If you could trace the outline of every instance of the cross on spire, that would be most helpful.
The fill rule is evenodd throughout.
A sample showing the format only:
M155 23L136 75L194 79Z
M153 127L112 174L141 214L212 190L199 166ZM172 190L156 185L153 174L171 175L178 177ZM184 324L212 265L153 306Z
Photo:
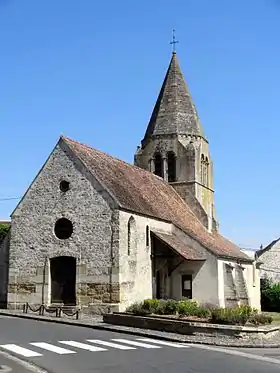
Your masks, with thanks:
M176 53L176 44L180 42L177 40L176 39L176 33L175 29L173 29L173 33L172 42L171 40L170 44L173 45L173 53Z

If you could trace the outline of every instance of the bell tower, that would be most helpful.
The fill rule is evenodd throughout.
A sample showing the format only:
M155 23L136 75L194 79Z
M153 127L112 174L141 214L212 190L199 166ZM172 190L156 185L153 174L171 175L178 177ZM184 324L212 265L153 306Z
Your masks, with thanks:
M215 213L213 179L213 166L209 149L209 144L206 138L195 107L179 65L177 54L173 51L170 63L143 139L135 154L135 165L154 173L171 184L191 208L195 214L209 231L217 231L217 225Z

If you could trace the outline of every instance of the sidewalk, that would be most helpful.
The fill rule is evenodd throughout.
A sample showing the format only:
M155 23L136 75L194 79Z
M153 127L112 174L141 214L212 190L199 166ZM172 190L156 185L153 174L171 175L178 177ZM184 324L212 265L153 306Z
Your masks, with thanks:
M54 316L40 316L34 313L23 313L22 311L6 310L0 310L0 317L16 317L34 320L39 320L45 322L58 323L66 325L76 326L109 331L153 338L176 342L208 345L228 347L251 348L280 348L280 334L268 340L264 339L263 340L259 339L245 340L222 336L183 335L153 330L122 326L103 323L103 318L99 315L91 315L93 316L82 315L81 319L77 320L73 318L65 316L58 318Z

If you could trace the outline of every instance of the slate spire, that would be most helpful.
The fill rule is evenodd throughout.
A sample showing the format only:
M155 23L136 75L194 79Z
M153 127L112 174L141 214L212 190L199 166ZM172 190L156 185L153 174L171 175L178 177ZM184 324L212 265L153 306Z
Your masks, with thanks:
M203 136L203 130L193 102L187 86L182 72L180 68L178 58L176 52L173 52L171 60L162 86L156 103L147 128L145 136L142 142L146 143L146 142L150 136L154 135L177 134L187 134Z

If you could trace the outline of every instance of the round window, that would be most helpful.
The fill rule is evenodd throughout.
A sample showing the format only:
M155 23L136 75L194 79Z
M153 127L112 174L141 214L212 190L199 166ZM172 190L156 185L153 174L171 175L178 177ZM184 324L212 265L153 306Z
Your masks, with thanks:
M54 232L57 238L62 239L66 239L70 238L73 232L73 225L71 221L65 218L60 218L62 219L57 220L56 224L55 222Z
M68 181L64 180L63 179L60 183L60 189L63 193L64 192L68 191L70 187L70 183Z

